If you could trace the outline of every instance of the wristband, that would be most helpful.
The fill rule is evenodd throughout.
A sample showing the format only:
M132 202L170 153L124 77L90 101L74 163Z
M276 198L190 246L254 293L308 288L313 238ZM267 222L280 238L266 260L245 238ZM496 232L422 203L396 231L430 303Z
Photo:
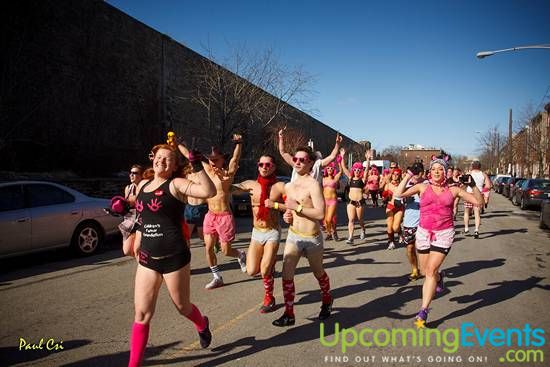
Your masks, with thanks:
M279 210L279 203L277 202L274 203L274 208L275 210Z
M238 145L244 143L241 141L237 141L233 143L236 145Z
M297 208L294 210L298 213L301 213L303 209L303 208L302 204L299 204Z

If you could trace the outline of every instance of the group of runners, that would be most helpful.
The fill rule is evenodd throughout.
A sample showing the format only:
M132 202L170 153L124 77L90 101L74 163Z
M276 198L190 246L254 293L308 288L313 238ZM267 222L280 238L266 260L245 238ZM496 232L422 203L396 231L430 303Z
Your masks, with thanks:
M284 306L284 313L272 322L275 327L294 326L295 270L301 257L306 257L321 291L320 321L331 316L333 301L329 277L323 267L324 240L338 240L336 225L337 190L341 175L347 175L349 186L345 196L348 219L348 244L354 244L355 221L359 221L359 240L365 239L366 233L363 217L367 195L377 207L380 192L384 203L387 221L388 249L394 249L399 242L405 243L411 268L410 281L424 276L421 307L416 317L417 322L426 323L429 306L436 293L443 289L444 275L440 268L453 243L457 200L461 198L475 214L475 236L479 230L479 214L485 203L481 191L488 186L477 162L471 174L459 176L449 169L447 156L433 157L425 169L422 163L416 163L402 171L393 161L388 172L380 172L368 162L372 157L366 154L367 164L355 161L349 170L345 161L346 150L341 146L342 138L337 133L333 150L325 158L308 146L297 147L292 153L285 151L285 129L278 132L279 152L284 162L292 167L292 175L289 183L278 182L276 176L276 158L266 153L257 159L258 179L235 183L234 178L239 166L243 140L241 135L233 135L234 148L231 157L214 148L206 157L178 142L172 132L167 142L153 147L150 157L153 167L145 171L136 164L130 170L131 183L125 191L127 201L134 210L130 212L137 224L124 235L123 253L135 257L138 262L135 279L135 313L130 342L130 366L141 365L160 287L165 282L170 296L179 313L192 321L198 333L201 346L207 349L212 339L208 320L190 300L190 235L195 228L204 241L206 258L212 273L212 280L204 286L212 290L224 285L215 250L217 244L224 255L236 258L243 272L262 279L265 294L259 312L268 313L277 309L274 294L274 271L281 235L280 219L289 224L284 248L281 274ZM247 252L231 248L235 237L235 221L230 208L230 196L236 191L250 193L252 208L252 235Z

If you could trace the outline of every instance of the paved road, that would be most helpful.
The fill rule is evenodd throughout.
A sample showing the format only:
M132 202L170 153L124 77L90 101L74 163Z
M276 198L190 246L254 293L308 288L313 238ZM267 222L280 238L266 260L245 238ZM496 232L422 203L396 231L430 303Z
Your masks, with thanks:
M368 239L353 246L331 241L326 244L325 261L335 298L334 315L324 324L326 341L337 341L335 346L322 346L320 340L320 324L317 319L320 299L317 282L308 270L306 260L300 262L296 280L296 326L286 329L273 328L271 321L281 315L283 309L262 316L258 311L263 294L261 279L244 276L235 260L219 257L227 286L211 291L202 289L211 277L200 245L195 239L192 246L192 299L210 319L214 337L211 349L200 350L193 326L177 314L164 287L161 292L153 322L144 366L196 365L201 366L284 366L433 365L441 362L445 365L498 365L508 350L540 350L550 359L549 346L526 346L526 324L535 329L550 330L549 294L550 234L537 228L537 212L519 210L500 195L494 195L490 210L483 217L480 240L459 235L444 265L448 278L448 288L432 305L429 321L429 331L442 333L441 345L420 346L404 345L399 341L383 347L385 338L393 330L408 328L414 332L413 319L418 309L422 282L410 282L405 278L408 271L404 249L386 250L383 214L380 209L368 209ZM111 241L111 248L92 258L72 259L61 251L0 262L0 310L3 317L0 330L0 365L70 366L125 366L128 359L128 336L133 317L133 281L135 261L120 256L116 241ZM18 350L20 338L33 343L53 338L64 350ZM474 347L458 346L455 353L446 353L442 348L454 346L454 329L469 326L460 335L467 342L474 340L474 327L478 328L478 341ZM380 346L355 345L342 352L342 328L347 328L346 340L352 341L354 331L363 342L373 341L374 336L367 328L374 330ZM250 236L247 230L249 218L239 218L238 248L246 248ZM494 342L507 340L498 333L509 333L511 347L478 346L482 342L488 343L490 331ZM280 278L276 278L276 295L279 304L282 299ZM524 362L522 366L543 366L549 362ZM530 343L538 341L531 330ZM527 357L527 352L521 352L516 358ZM518 338L522 338L522 347L516 347ZM340 207L340 223L345 218ZM344 238L344 226L342 222L340 233Z

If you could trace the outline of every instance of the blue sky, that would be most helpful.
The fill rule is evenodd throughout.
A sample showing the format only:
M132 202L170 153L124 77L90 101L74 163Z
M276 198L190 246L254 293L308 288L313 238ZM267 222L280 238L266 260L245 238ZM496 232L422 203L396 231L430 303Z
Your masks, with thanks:
M176 1L108 0L110 4L203 55L207 43L218 58L223 59L235 45L244 45L253 52L273 48L277 51L279 61L290 66L301 66L316 77L313 96L309 108L316 111L316 118L356 140L369 139L378 150L391 145L405 145L410 143L439 147L456 154L475 155L478 144L476 131L484 132L497 123L503 132L507 132L508 110L513 109L514 119L518 119L528 104L542 109L541 100L550 101L550 50L529 50L503 53L479 60L474 55L479 51L501 49L525 45L550 44L550 0L503 1L312 1L265 1Z

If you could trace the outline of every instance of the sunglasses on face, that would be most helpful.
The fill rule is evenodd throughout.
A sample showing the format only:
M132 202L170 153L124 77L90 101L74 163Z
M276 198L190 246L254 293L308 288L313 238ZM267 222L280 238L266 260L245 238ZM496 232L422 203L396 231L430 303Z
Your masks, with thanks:
M360 172L363 170L356 168L352 170L354 171L352 172Z
M299 162L301 163L305 163L309 161L310 160L306 157L298 157L294 156L292 159L293 162L295 163Z
M264 168L268 169L272 167L274 165L270 162L258 162L257 164L259 168Z
M129 174L132 175L139 175L142 173L135 171L130 171Z

